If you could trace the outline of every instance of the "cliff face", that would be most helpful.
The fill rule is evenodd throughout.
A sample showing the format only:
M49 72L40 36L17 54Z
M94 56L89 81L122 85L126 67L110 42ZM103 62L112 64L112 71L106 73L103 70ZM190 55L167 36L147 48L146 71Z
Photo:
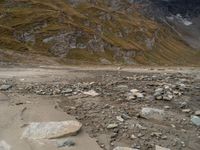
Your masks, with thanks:
M162 3L153 3L148 0L63 0L10 0L0 2L0 54L7 56L6 58L12 59L17 56L13 54L33 54L55 57L59 58L63 62L71 62L71 61L92 63L91 62L107 64L115 63L136 64L134 63L145 64L183 64L196 63L195 56L197 52L192 49L187 43L183 41L179 34L172 27L165 23L154 20L145 16L143 12L151 11L153 16L155 10L160 11L160 5L166 6ZM162 11L164 16L165 11Z

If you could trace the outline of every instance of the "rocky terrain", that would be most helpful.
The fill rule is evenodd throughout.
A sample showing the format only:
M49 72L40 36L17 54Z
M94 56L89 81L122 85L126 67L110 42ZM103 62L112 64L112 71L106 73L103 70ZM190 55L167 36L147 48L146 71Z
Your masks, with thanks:
M82 68L72 67L41 66L40 68L0 68L0 89L1 93L0 98L0 102L3 109L1 114L9 114L0 118L0 147L7 145L15 149L16 144L19 150L23 150L24 142L31 145L32 149L43 150L47 150L43 147L53 144L54 149L58 149L91 150L101 149L108 150L195 150L199 150L200 146L200 103L199 99L200 95L200 76L199 68L121 68L113 67L101 68L86 67ZM41 138L47 135L42 135L40 129L34 128L35 133L32 135L31 131L32 127L38 125L30 122L31 121L65 121L70 119L69 115L71 116L82 124L82 130L73 137L55 142L55 140L43 141ZM55 115L60 108L66 113L66 116L59 120ZM25 140L18 138L17 143L12 140L16 135L20 135L21 130L25 130L22 136L31 140ZM15 116L19 116L14 118L12 126L8 121L10 115L13 116L13 110L20 110ZM86 136L82 137L83 132L89 133L90 138L96 141L96 145ZM78 124L72 128L70 132L75 132L80 125ZM47 126L49 124L41 124L39 127ZM49 127L53 127L57 123L52 123ZM69 129L64 133L69 136ZM4 111L12 109L12 111L5 113ZM51 119L47 120L47 115L51 116ZM91 142L91 148L87 147ZM33 140L39 137L39 140ZM2 124L4 121L7 125ZM2 149L5 150L13 150L11 149ZM38 143L46 143L41 145ZM31 148L26 147L26 150ZM59 136L63 134L62 131Z
M0 62L30 63L37 62L47 62L71 64L126 64L133 65L137 64L154 65L199 65L199 28L198 9L199 3L195 0L188 4L188 0L182 1L178 0L174 1L124 0L42 0L9 0L0 2ZM196 15L194 18L194 12Z

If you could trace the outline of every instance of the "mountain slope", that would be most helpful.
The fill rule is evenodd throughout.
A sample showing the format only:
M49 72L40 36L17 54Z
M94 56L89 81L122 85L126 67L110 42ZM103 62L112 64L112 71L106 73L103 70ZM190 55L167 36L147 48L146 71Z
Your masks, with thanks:
M69 63L73 62L84 63L101 63L106 64L115 63L134 64L138 63L143 64L158 64L163 65L167 64L171 65L178 64L195 64L198 62L197 51L194 50L180 38L176 32L166 25L147 18L138 11L138 8L143 8L143 6L136 3L129 3L128 1L98 0L89 1L69 0L11 0L0 2L0 54L6 56L6 61L12 60L15 56L14 54L37 55L41 55L49 57L55 57L59 58L60 62Z

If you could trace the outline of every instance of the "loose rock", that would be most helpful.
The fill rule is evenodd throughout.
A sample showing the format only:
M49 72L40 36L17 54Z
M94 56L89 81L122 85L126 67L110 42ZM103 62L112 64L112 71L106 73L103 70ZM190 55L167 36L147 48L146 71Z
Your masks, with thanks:
M166 148L156 145L155 150L171 150L167 148Z
M83 94L93 96L94 97L99 95L96 91L92 90L85 92L83 92Z
M65 147L70 147L75 145L75 142L73 140L69 139L63 139L65 140L61 140L57 141L57 146L58 148Z
M139 149L135 149L126 147L117 147L112 150L137 150Z
M195 114L196 116L200 116L200 111L196 111Z
M0 90L5 91L10 89L11 87L12 89L12 85L4 84L6 85L1 85L0 88Z
M163 119L164 115L164 110L157 109L153 108L142 108L141 115L143 117L147 119L155 119L155 120L159 119Z
M196 116L192 116L191 120L193 124L197 125L195 126L200 126L200 117Z
M46 139L57 138L65 136L69 136L77 134L77 132L81 129L82 125L82 124L76 121L65 121L63 122L38 122L32 123L29 125L27 127L24 131L22 136L23 138L34 139Z

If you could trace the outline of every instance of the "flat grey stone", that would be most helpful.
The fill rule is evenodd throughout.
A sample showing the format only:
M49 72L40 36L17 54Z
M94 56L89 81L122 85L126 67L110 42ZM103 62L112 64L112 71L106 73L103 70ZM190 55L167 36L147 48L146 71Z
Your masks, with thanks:
M0 86L0 90L5 91L10 89L11 87L12 89L12 85L6 84Z
M164 110L157 109L155 108L142 108L141 112L141 116L147 119L149 119L162 120L164 116Z
M107 129L113 129L118 127L118 124L109 124L107 127Z
M51 139L56 138L69 136L74 135L76 135L79 130L81 129L82 125L82 124L77 121L64 121L62 122L38 122L30 123L26 128L23 133L22 138L35 139Z
M196 126L200 126L200 117L196 116L192 116L191 119L192 123L196 125Z

